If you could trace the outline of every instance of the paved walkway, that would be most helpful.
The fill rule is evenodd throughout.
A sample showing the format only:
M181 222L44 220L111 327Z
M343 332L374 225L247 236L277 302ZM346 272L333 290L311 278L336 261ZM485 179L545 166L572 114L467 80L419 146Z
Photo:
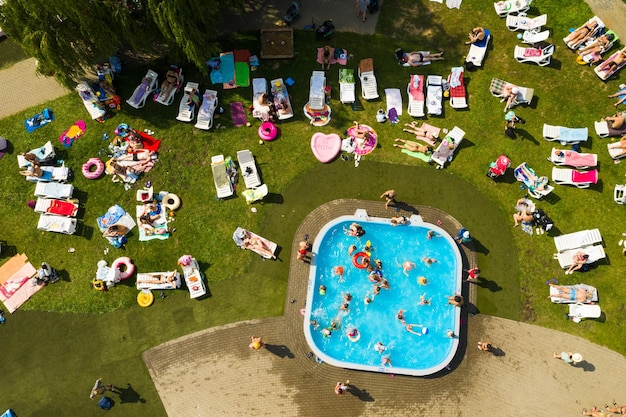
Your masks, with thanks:
M483 315L469 316L473 294L469 293L470 306L464 310L464 323L460 338L461 346L448 371L422 378L352 371L317 363L306 356L309 351L302 331L303 321L299 311L305 301L309 267L292 257L284 316L232 324L209 329L168 342L144 352L143 357L169 416L313 416L317 417L356 416L449 416L462 417L579 415L582 407L589 407L597 401L609 402L622 399L621 376L626 369L626 359L617 353L574 336L527 324ZM383 203L337 200L313 210L296 232L290 253L296 253L299 237L306 233L315 236L327 219L354 212L355 208L365 208L371 216L389 217ZM581 353L585 361L574 367L552 357L552 351L573 350ZM426 222L433 222L442 217L431 207L415 206ZM267 344L267 350L253 351L248 348L251 335L262 335ZM349 395L338 397L333 392L336 381L350 379ZM478 340L492 341L498 348L497 355L476 350ZM443 220L448 232L454 232L460 225L450 218ZM464 264L473 264L473 254L464 247ZM466 295L473 288L463 288Z

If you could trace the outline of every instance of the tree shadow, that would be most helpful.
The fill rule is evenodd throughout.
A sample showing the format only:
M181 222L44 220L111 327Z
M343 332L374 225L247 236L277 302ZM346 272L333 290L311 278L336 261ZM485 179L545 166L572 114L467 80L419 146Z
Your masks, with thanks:
M291 359L295 358L295 356L286 345L277 345L265 344L265 348L270 352L275 355L281 358L287 358Z
M348 387L347 392L359 398L359 400L367 402L374 402L375 400L367 390L361 389L354 385L350 384Z
M146 403L145 399L141 398L140 394L137 393L131 385L132 384L128 383L126 388L117 387L119 391L120 403L135 403L139 402L142 403Z

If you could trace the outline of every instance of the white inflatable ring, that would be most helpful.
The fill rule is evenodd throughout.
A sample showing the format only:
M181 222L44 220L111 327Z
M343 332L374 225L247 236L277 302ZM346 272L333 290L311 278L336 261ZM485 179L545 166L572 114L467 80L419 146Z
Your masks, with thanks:
M258 130L258 134L261 139L265 141L271 141L275 139L277 135L278 131L277 127L274 123L267 121L269 122L263 122L260 126Z
M88 179L96 179L100 177L103 173L105 169L104 163L97 157L94 157L89 159L86 163L82 165L82 172L84 176ZM95 167L94 171L91 167Z
M168 194L164 196L162 200L162 204L167 210L172 211L177 209L180 207L181 201L179 197L175 194L171 193L168 193Z
M119 276L120 280L126 279L133 275L135 271L135 266L132 262L130 258L126 257L120 257L115 260L110 267L120 270ZM121 267L124 266L124 269Z

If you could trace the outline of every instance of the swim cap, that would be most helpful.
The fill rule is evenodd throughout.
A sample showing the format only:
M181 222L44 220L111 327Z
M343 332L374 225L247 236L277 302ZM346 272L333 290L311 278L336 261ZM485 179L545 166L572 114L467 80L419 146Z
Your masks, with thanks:
M519 94L520 91L518 87L513 87L511 91L512 91L513 94Z
M470 233L467 231L465 231L462 236L464 237L462 238L469 239L470 237Z

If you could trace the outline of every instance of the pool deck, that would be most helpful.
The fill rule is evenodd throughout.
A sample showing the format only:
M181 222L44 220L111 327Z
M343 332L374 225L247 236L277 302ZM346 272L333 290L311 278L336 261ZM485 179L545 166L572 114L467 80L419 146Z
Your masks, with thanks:
M143 357L169 416L333 416L478 416L579 415L582 408L622 399L621 377L626 371L626 360L619 354L578 337L514 321L481 315L470 315L475 294L467 283L463 291L470 305L464 309L459 351L450 368L430 377L412 377L347 370L317 363L307 357L309 349L304 338L300 311L305 301L309 267L292 256L284 316L236 323L204 330L163 344L144 352ZM412 214L417 210L427 223L442 220L442 227L454 235L460 226L453 218L441 216L439 210L422 206L413 206L399 212L384 209L384 203L370 201L336 200L314 210L301 224L292 243L291 253L295 255L299 240L306 232L312 237L330 218L353 213L358 208L365 208L370 215L381 217ZM582 353L584 361L576 367L552 358L552 351L572 350ZM251 335L262 335L268 349L255 351L248 348ZM497 348L497 355L479 351L475 347L479 340L491 341ZM333 392L336 381L350 379L349 393L340 397ZM472 265L474 254L464 246L465 259Z

